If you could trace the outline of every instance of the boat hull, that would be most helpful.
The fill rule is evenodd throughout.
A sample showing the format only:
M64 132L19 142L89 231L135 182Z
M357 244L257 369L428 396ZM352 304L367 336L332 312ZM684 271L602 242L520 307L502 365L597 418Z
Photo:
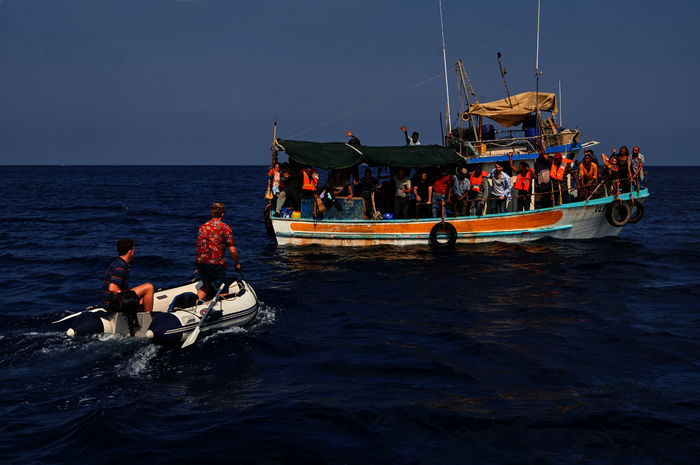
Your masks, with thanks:
M611 225L606 218L606 208L614 200L612 196L587 201L570 203L551 208L530 211L467 217L445 218L445 222L453 226L456 233L453 242L466 244L497 241L504 242L525 242L547 237L558 239L588 239L618 235L622 228ZM331 246L426 245L431 243L431 232L443 219L435 218L408 220L343 220L335 221L281 218L271 218L278 245L306 245L315 244ZM617 200L643 202L649 194L646 189L638 193L624 194Z
M140 328L135 331L134 336L153 340L153 342L166 344L183 342L198 325L210 302L198 302L181 309L169 307L175 297L196 292L201 283L189 283L184 285L156 292L154 296L154 310L148 313L136 313ZM201 327L202 332L233 326L246 326L257 316L259 306L257 296L251 286L244 281L235 281L230 285L228 296L218 301ZM124 336L131 336L125 314L110 312L102 308L96 308L71 315L57 322L64 325L69 336L96 334L116 334Z

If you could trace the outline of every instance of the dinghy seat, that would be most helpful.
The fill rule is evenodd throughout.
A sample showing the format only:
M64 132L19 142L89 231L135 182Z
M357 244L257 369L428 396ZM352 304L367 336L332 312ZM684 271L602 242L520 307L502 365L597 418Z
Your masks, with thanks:
M174 297L168 309L168 312L172 312L177 310L181 310L187 308L193 307L196 305L198 298L197 294L190 292L186 292L178 295Z

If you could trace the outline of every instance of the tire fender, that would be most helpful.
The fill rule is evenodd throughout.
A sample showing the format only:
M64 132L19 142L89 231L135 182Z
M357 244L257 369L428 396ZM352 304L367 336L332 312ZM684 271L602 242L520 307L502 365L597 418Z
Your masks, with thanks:
M629 204L631 212L630 217L627 223L629 224L633 224L637 223L643 218L644 214L644 207L642 203L636 200L633 205L632 203Z
M430 232L430 242L433 246L440 247L452 247L456 243L457 237L457 231L455 227L450 223L446 222L440 222L435 224L432 228ZM449 234L449 239L445 242L438 240L438 234Z
M605 212L606 218L609 223L613 226L617 227L621 227L625 225L629 221L631 213L629 205L626 203L618 201L613 201L607 205Z

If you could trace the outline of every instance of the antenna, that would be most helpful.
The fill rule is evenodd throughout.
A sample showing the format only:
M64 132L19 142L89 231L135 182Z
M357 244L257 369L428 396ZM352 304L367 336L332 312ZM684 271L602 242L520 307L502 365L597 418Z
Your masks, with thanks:
M446 56L446 52L444 34L444 29L442 9L442 4L441 0L439 0L440 20L441 24L442 46L444 69L445 80L446 98L446 120L447 122L446 127L448 135L451 131L451 120L449 98L448 78L447 73Z
M536 73L539 73L539 49L540 17L540 0L538 0L537 22L537 29L536 50Z
M497 52L497 58L501 75L502 77L506 92L507 96L507 99L511 109L513 108L512 102L511 101L510 96L505 77L507 70L502 67L501 60L501 52Z

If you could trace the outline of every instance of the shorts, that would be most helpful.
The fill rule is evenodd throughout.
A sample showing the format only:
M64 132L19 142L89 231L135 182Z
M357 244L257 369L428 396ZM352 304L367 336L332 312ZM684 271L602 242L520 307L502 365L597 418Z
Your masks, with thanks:
M221 293L223 294L228 292L228 289L226 269L224 265L217 265L205 263L194 263L204 287L211 287L215 293L223 282L226 284Z

